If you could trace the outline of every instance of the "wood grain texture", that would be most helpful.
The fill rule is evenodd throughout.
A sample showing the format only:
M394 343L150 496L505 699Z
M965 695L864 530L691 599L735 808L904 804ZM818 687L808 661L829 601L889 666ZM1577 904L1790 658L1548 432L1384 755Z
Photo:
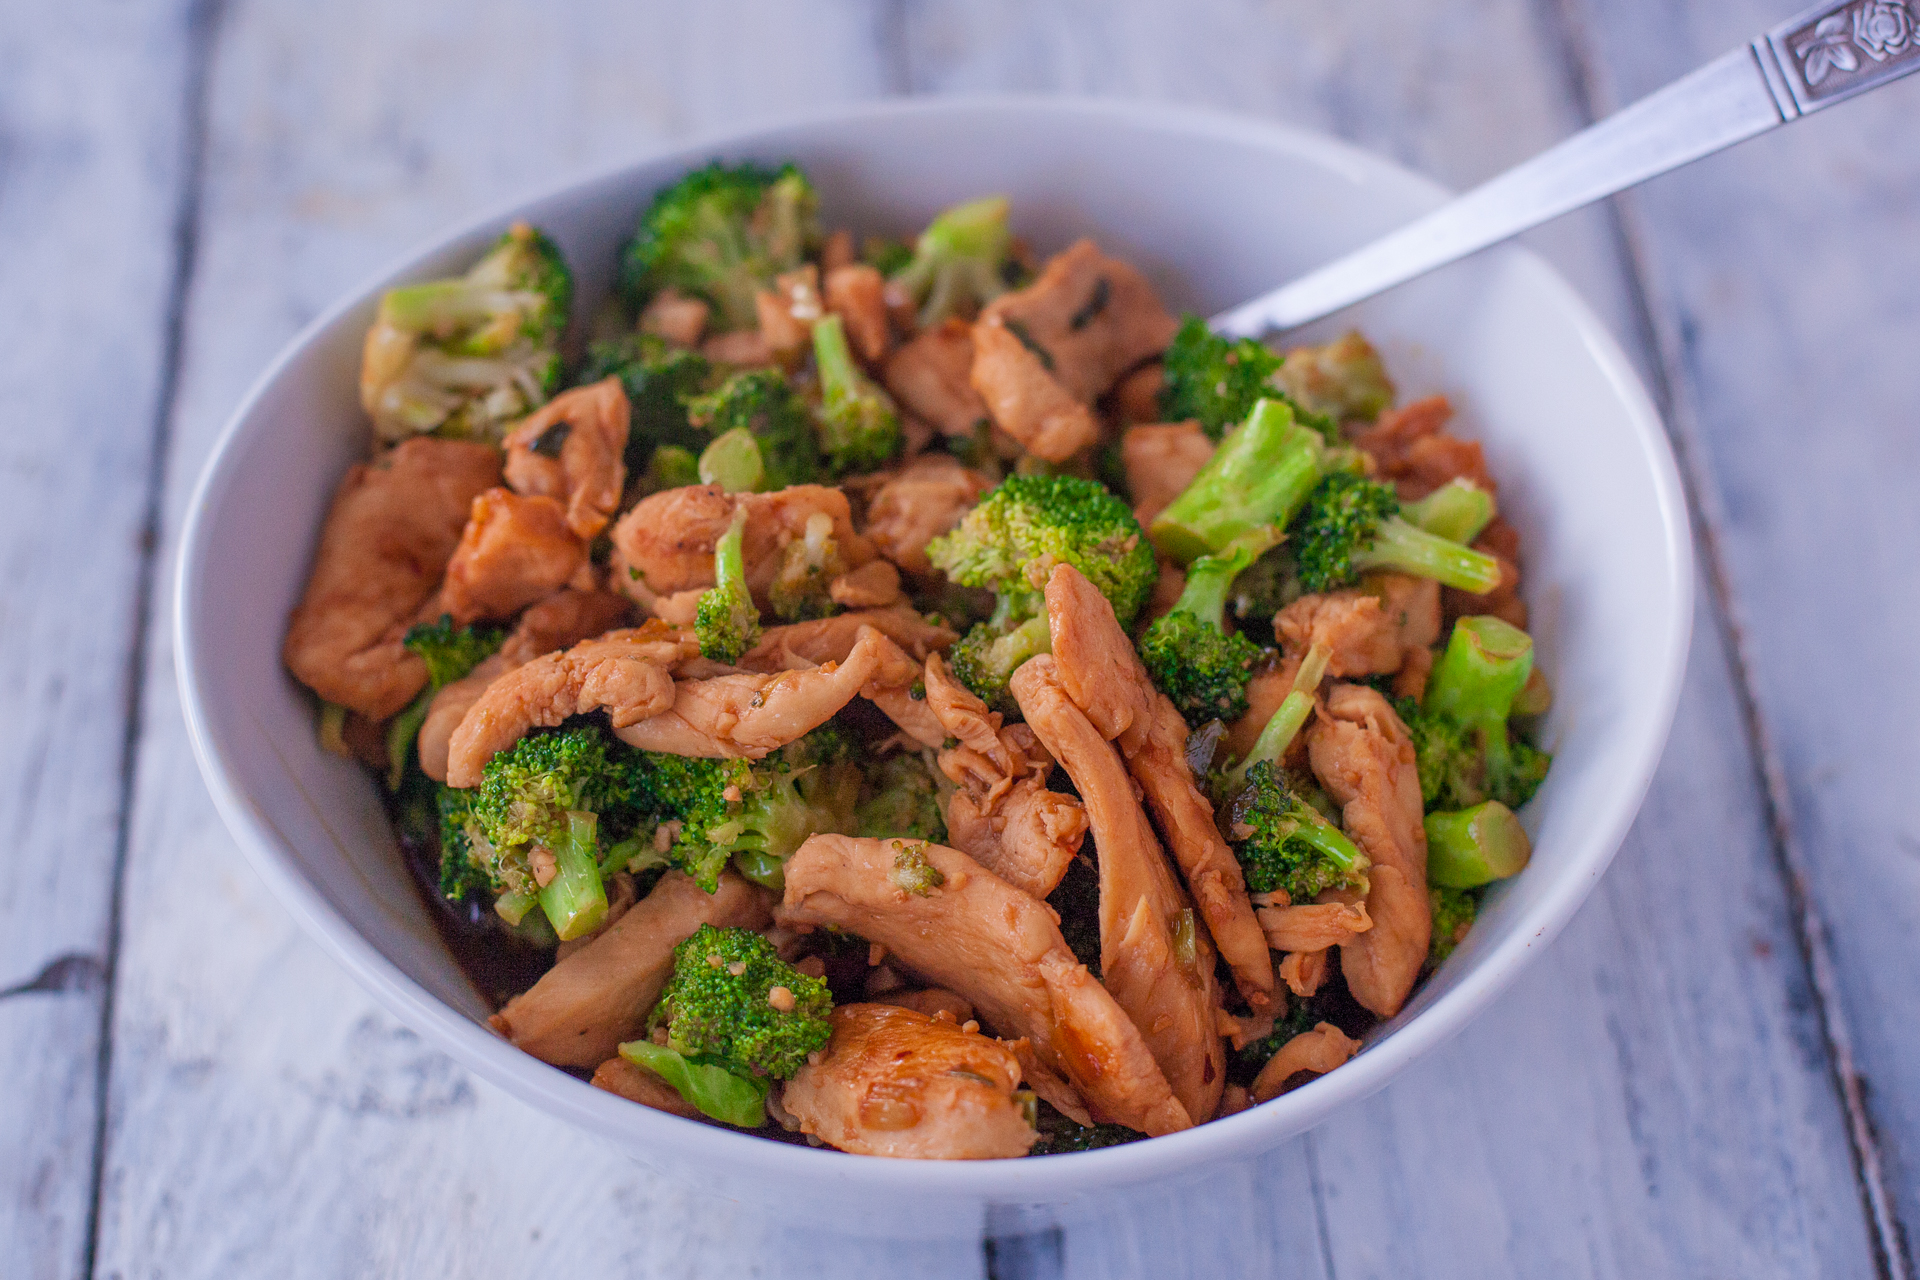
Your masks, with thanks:
M83 1266L90 1226L103 998L128 733L130 650L139 603L157 401L163 396L167 320L176 254L173 223L183 195L184 4L153 5L131 14L111 5L79 3L55 11L0 10L0 242L8 246L0 279L0 546L0 795L8 889L0 898L0 1230L9 1275L71 1277Z

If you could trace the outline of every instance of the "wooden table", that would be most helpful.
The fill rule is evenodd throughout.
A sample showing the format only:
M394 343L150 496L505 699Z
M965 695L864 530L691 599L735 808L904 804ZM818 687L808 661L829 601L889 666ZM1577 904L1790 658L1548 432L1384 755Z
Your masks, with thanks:
M8 1276L917 1276L1736 1277L1910 1275L1902 1232L1920 1219L1920 752L1913 732L1920 682L1906 637L1920 622L1920 436L1910 429L1920 337L1920 160L1911 129L1920 85L1903 85L1659 181L1533 238L1613 324L1664 403L1693 497L1704 584L1689 679L1663 769L1615 867L1550 953L1466 1032L1376 1096L1272 1154L1260 1179L1215 1185L1202 1200L1117 1196L1104 1226L939 1251L776 1231L749 1206L690 1196L477 1081L390 1019L300 932L242 861L213 812L185 745L169 645L172 550L190 487L223 420L271 355L324 304L428 233L518 192L704 130L808 106L910 93L1077 92L1207 104L1326 129L1460 185L1485 177L1781 18L1783 0L1473 0L1307 6L1247 0L903 0L406 4L75 0L0 7L0 549L0 812L7 824L0 943L0 1272Z

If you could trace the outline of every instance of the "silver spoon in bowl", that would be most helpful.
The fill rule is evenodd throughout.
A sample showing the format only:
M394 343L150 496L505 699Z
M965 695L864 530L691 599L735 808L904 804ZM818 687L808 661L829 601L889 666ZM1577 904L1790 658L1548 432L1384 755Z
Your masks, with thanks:
M1227 336L1251 336L1298 327L1633 185L1920 70L1920 19L1909 0L1830 0L1786 22L1407 225L1294 281L1213 317L1210 327Z

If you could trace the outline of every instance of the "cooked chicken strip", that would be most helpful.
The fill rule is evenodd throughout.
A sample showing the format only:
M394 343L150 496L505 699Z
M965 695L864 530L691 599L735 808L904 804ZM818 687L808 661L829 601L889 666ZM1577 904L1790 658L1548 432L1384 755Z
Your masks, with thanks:
M1197 787L1186 759L1187 725L1170 701L1155 689L1106 598L1075 568L1060 564L1049 577L1046 594L1054 664L1063 687L1102 735L1117 741L1128 768L1152 808L1213 939L1228 962L1242 995L1257 1010L1271 1003L1276 987L1268 947L1253 914L1239 862L1215 826L1213 806Z
M1140 366L1120 379L1109 394L1108 403L1111 413L1123 428L1141 424L1159 423L1161 417L1160 398L1165 382L1163 366L1158 360Z
M871 626L887 636L918 662L930 653L948 648L958 636L951 629L931 623L907 605L889 608L841 613L828 618L768 628L757 643L742 656L738 665L748 671L773 672L817 665L830 661L845 661L862 627Z
M1454 413L1446 396L1434 396L1382 413L1375 424L1354 437L1354 443L1373 457L1380 478L1393 482L1402 501L1416 501L1455 478L1464 478L1492 494L1498 488L1487 469L1481 445L1451 435L1444 428Z
M631 613L631 603L626 598L607 591L582 591L566 588L525 611L499 650L476 666L466 677L448 684L435 695L416 741L422 771L434 781L445 782L451 738L464 716L495 679L537 657L572 646L623 624Z
M820 834L809 838L787 862L783 918L796 923L839 926L882 946L917 973L970 999L984 1022L1002 1035L1024 1037L1040 1068L1065 1078L1097 1117L1156 1135L1188 1128L1192 1123L1134 1024L1068 948L1049 908L1004 882L958 850L929 844L918 847L945 880L924 896L904 891L892 879L899 841Z
M936 987L916 990L897 990L887 994L870 997L875 1003L893 1005L913 1010L926 1016L951 1021L955 1026L975 1018L972 1003L954 991Z
M629 431L629 403L619 377L612 377L563 393L523 421L505 437L506 459L504 474L509 486L523 495L552 497L565 503L567 527L580 539L588 542L606 527L621 499L627 473L623 458Z
M829 584L829 598L836 604L848 609L875 609L892 607L904 602L899 573L893 564L883 559L876 559L836 577Z
M828 269L824 285L824 302L829 311L842 317L849 343L863 361L872 365L885 357L890 343L890 329L884 297L885 280L877 269L863 262Z
M974 354L972 385L986 405L995 425L1017 439L1028 452L1052 462L1062 462L1098 441L1101 424L1086 404L1077 399L1049 373L1046 363L997 317L984 315L974 325L972 335Z
M1359 685L1334 685L1326 700L1325 714L1307 733L1312 771L1332 798L1342 806L1342 826L1372 862L1365 905L1374 927L1342 944L1342 971L1351 992L1360 1004L1384 1018L1400 1010L1428 954L1431 924L1426 875L1426 844L1421 793L1413 745L1404 724L1379 692Z
M1046 354L1047 372L1071 398L1088 405L1111 388L1123 373L1168 346L1179 324L1165 309L1149 281L1129 263L1103 255L1091 241L1083 239L1049 260L1037 278L1026 288L1000 296L983 309L981 320L1025 333L1027 341Z
M1328 952L1323 950L1286 953L1278 967L1278 973L1294 996L1302 998L1310 997L1318 992L1327 975L1329 967Z
M1122 758L1067 695L1050 655L1039 655L1016 669L1010 685L1029 726L1067 771L1082 799L1098 853L1102 982L1141 1031L1174 1092L1190 1115L1211 1117L1224 1085L1224 1054L1215 1027L1214 950L1134 794Z
M479 786L487 762L537 727L555 727L574 715L606 708L616 731L668 711L677 696L671 672L676 663L697 654L697 642L656 622L648 627L613 632L531 661L496 678L468 710L449 741L446 781L457 789Z
M1128 428L1121 437L1121 458L1136 516L1144 526L1181 494L1210 459L1216 447L1195 421L1138 425Z
M779 568L786 545L805 536L809 517L820 512L832 519L832 535L846 568L856 568L875 558L872 541L854 532L847 496L838 489L816 485L796 485L776 492L728 495L717 486L689 486L650 495L625 514L613 527L615 585L650 605L652 598L714 585L713 548L730 526L736 503L748 512L743 535L743 557L748 585L763 608L768 607L768 590Z
M1441 624L1441 594L1438 582L1396 573L1369 574L1359 587L1300 597L1280 611L1274 619L1275 636L1286 653L1297 658L1314 644L1326 644L1331 652L1327 668L1328 677L1338 679L1359 675L1389 674L1398 671L1411 651L1426 649L1439 639Z
M1344 943L1373 927L1364 905L1331 901L1323 903L1298 904L1281 907L1264 907L1257 912L1260 924L1272 949L1285 952L1313 952Z
M618 1055L608 1059L597 1067L591 1080L593 1086L634 1102L687 1119L704 1120L704 1115L658 1075Z
M1264 1102L1280 1094L1287 1080L1303 1070L1323 1075L1345 1063L1360 1047L1360 1042L1351 1039L1330 1023L1321 1022L1312 1029L1291 1038L1262 1069L1249 1091L1254 1102Z
M988 478L969 469L947 454L929 454L912 460L875 492L867 507L865 532L882 555L906 572L924 579L936 574L924 550L930 540L952 530L993 484Z
M888 665L898 666L905 655L873 627L862 627L845 661L772 674L742 672L674 683L670 701L644 719L615 720L614 732L623 742L640 749L690 757L759 759L824 723L856 696Z
M759 930L771 922L769 894L726 870L711 896L680 871L669 871L649 894L585 948L566 957L489 1020L494 1030L519 1048L555 1066L596 1067L614 1055L619 1044L639 1036L673 969L673 948L705 924Z
M672 286L667 286L654 295L641 312L638 325L640 331L660 337L672 346L691 349L699 346L711 308L705 300L682 294Z
M950 318L910 339L887 360L882 372L882 382L906 411L932 424L944 435L969 440L989 417L987 407L970 380L975 356L970 324Z
M519 495L505 488L493 488L474 498L466 528L447 568L440 595L440 607L462 626L482 618L506 618L590 572L586 545L568 527L566 509L557 498Z
M1022 1075L1014 1053L994 1039L905 1008L884 1004L850 1004L835 1007L830 1015L834 1033L823 1055L807 1062L785 1087L781 1105L801 1121L802 1130L841 1150L866 1155L930 1159L986 1159L1024 1156L1038 1137L1013 1095Z
M291 615L282 658L291 672L322 698L378 720L401 711L428 682L424 662L400 643L438 584L459 540L475 497L499 481L499 454L483 444L415 437L392 449L379 463L351 467L337 491L322 528L312 573L301 602Z

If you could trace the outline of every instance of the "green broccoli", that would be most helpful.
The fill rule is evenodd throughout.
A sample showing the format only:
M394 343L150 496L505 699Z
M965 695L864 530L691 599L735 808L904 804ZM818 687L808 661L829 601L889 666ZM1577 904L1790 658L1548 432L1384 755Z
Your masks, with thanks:
M771 489L820 481L824 474L809 410L778 370L756 369L734 373L713 391L691 398L687 403L690 421L711 439L739 427L749 431L759 447L764 466L766 485Z
M756 293L771 286L774 276L797 267L820 238L817 195L805 176L791 164L775 170L749 163L730 168L716 160L657 193L621 255L618 288L628 305L637 312L653 294L670 285L713 305L708 327L715 331L750 329L758 324Z
M419 733L435 695L447 685L466 676L477 665L501 647L506 635L504 630L488 627L454 627L451 616L444 613L437 622L418 624L406 633L402 645L422 657L428 669L429 681L415 701L397 715L388 726L386 745L389 763L388 790L399 792Z
M1263 651L1259 645L1225 624L1226 601L1236 576L1254 562L1256 549L1242 544L1221 555L1198 557L1188 568L1185 587L1173 610L1150 623L1138 646L1139 655L1151 678L1194 728L1214 719L1235 720L1247 711L1246 686Z
M1492 798L1513 810L1526 803L1543 780L1552 757L1515 737L1508 722L1516 699L1532 671L1532 641L1526 633L1491 615L1458 619L1442 657L1435 663L1422 704L1403 699L1397 706L1413 737L1425 804L1429 811L1465 810Z
M1251 1085L1271 1058L1291 1039L1313 1029L1320 1021L1329 1021L1322 1006L1331 993L1323 991L1319 996L1295 1001L1267 1035L1251 1041L1232 1053L1228 1060L1227 1075L1230 1082L1246 1087Z
M1298 568L1290 546L1284 542L1264 553L1244 572L1235 579L1230 599L1233 616L1243 622L1250 619L1262 624L1270 624L1275 615L1303 594L1299 583Z
M1497 800L1489 800L1468 809L1430 813L1423 819L1428 843L1428 877L1430 884L1453 888L1474 888L1518 874L1531 858L1530 840L1513 811Z
M830 474L835 477L873 472L885 464L901 447L903 437L898 413L889 395L858 368L849 350L841 317L831 313L814 324L811 335L821 384L822 403L819 415L819 440Z
M905 268L913 259L914 251L912 244L906 241L878 235L868 235L863 239L860 249L860 261L875 268L885 277L892 277Z
M498 442L510 424L543 404L558 386L561 364L558 344L567 321L572 292L572 275L550 238L525 223L516 223L465 275L388 290L365 345L361 378L362 401L381 439L394 442L421 433Z
M1256 761L1247 774L1246 785L1229 803L1228 823L1249 889L1257 894L1284 890L1293 902L1307 902L1326 889L1349 885L1364 891L1369 860L1347 836L1294 791L1285 775L1272 761Z
M1438 968L1464 940L1476 919L1483 890L1434 886L1429 891L1432 925L1428 963L1429 968Z
M720 373L710 361L695 351L671 347L658 335L634 333L592 343L580 381L583 385L618 375L629 400L629 433L625 459L630 473L644 473L659 447L674 446L695 454L707 444L710 435L691 424L686 402L712 388Z
M1492 494L1464 478L1456 478L1436 489L1426 497L1401 506L1401 517L1425 532L1462 544L1470 544L1496 515L1496 505Z
M1175 337L1162 357L1164 380L1160 395L1161 414L1166 422L1197 420L1210 439L1217 440L1246 419L1261 398L1280 398L1270 382L1282 359L1252 337L1232 341L1211 332L1202 317L1185 315Z
M1006 629L991 622L976 623L949 649L947 660L953 675L968 689L1002 715L1016 715L1019 709L1008 684L1014 671L1031 657L1051 651L1051 632L1048 618L1043 614Z
M704 1059L742 1076L788 1079L804 1065L809 1054L824 1048L831 1036L832 1000L825 982L800 973L780 959L772 945L757 933L744 929L703 925L674 949L674 971L649 1021L668 1030L668 1048L697 1059Z
M694 464L698 483L718 486L726 493L760 492L766 489L766 470L762 454L754 435L746 427L736 427L719 434L703 451Z
M1082 1126L1042 1101L1038 1106L1034 1122L1041 1138L1029 1149L1028 1156L1042 1156L1089 1151L1139 1141L1149 1136L1116 1123L1103 1123L1092 1126Z
M945 883L947 877L926 857L926 841L894 838L890 842L894 856L888 879L901 891L915 896L926 897Z
M1101 949L1099 907L1099 875L1090 858L1076 855L1069 863L1059 883L1045 901L1059 918L1061 934L1075 957L1098 980L1101 975Z
M950 208L933 219L916 241L910 262L891 275L890 286L917 306L919 327L928 328L951 316L972 317L984 303L1007 291L1012 264L1012 239L1008 224L1009 200L1003 196L981 198Z
M700 483L697 458L689 449L675 445L660 445L653 450L644 471L644 482L649 494Z
M1351 583L1367 570L1382 569L1440 580L1443 584L1473 593L1485 593L1500 583L1501 569L1495 558L1426 532L1400 516L1400 503L1390 487L1354 474L1338 471L1319 481L1293 525L1291 536L1302 587L1306 593L1323 593Z
M695 631L703 657L734 664L758 638L760 630L759 611L746 585L742 547L746 512L744 507L737 507L727 533L722 536L715 548L715 586L701 597L696 612Z
M1238 539L1269 529L1284 526L1304 503L1326 470L1347 463L1345 451L1329 451L1320 434L1298 423L1291 408L1278 399L1260 399L1242 425L1227 436L1188 487L1151 522L1148 535L1161 552L1184 564L1204 554L1219 554Z
M1392 404L1395 392L1377 352L1358 332L1350 331L1332 342L1318 347L1299 348L1288 352L1275 380L1298 404L1333 421L1371 421Z
M468 831L473 821L472 810L473 792L436 783L435 804L438 821L440 856L440 892L446 900L454 902L481 900L491 895L493 883L486 870L473 856Z
M945 844L947 835L937 782L921 755L902 752L890 755L865 770L860 799L855 812L856 835L876 838L899 837Z
M788 623L828 617L839 608L829 593L833 580L848 570L833 530L833 518L823 511L814 511L804 524L802 536L789 541L782 549L780 563L768 589L769 603L776 616Z

